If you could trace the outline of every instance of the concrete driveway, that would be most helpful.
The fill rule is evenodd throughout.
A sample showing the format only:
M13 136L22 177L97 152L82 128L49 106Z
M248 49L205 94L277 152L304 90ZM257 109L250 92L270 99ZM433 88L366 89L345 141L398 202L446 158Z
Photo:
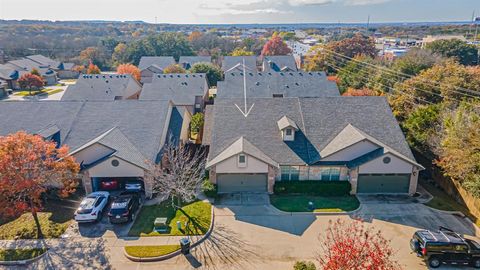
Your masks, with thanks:
M463 218L448 214L435 211L421 204L398 198L360 197L363 203L362 208L355 216L343 215L335 215L289 214L280 212L268 204L244 205L238 204L238 196L235 204L228 200L226 204L215 205L215 225L214 230L210 238L192 252L192 256L185 257L181 256L162 262L150 263L136 263L130 262L118 256L110 261L113 267L119 269L157 269L161 266L170 269L291 269L296 260L309 260L313 261L319 252L319 240L328 226L329 220L342 219L349 220L359 217L365 220L369 225L381 230L385 237L390 240L398 261L406 269L427 269L425 263L410 252L409 241L413 233L419 229L436 229L440 226L450 227L461 233L472 235L474 231L473 225ZM444 266L440 269L470 269L464 267L460 268Z

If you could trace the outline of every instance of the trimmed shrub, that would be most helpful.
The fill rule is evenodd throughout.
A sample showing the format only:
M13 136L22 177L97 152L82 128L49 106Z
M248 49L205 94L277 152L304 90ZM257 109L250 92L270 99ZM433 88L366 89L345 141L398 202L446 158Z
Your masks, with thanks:
M301 261L297 261L294 265L294 270L316 270L316 267L314 263L313 262Z
M210 182L208 178L206 178L202 184L202 191L207 197L212 198L216 198L217 194L217 186L214 184Z

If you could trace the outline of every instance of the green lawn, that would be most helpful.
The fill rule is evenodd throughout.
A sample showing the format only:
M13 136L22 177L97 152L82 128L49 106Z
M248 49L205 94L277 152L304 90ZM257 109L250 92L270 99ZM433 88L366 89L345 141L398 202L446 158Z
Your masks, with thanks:
M81 194L75 194L67 200L49 199L47 202L43 211L38 213L39 218L43 234L45 238L56 238L63 234L72 221L73 215L78 203L75 202ZM14 219L4 220L0 220L0 240L23 239L33 239L38 238L35 224L32 215L28 212Z
M131 256L137 257L144 258L156 257L169 254L176 251L180 249L180 245L160 245L156 246L126 246L125 249L126 253Z
M191 235L201 235L206 233L211 223L211 206L208 202L198 201L184 205L180 210L174 210L169 200L167 200L157 205L149 206L143 206L135 221L135 222L129 232L129 236L153 236L172 235L176 236ZM167 221L169 228L167 232L161 233L153 231L153 224L156 217L167 217L169 221ZM182 224L182 230L179 231L176 224L179 220ZM189 225L185 231L184 225L187 220Z
M36 257L46 252L46 249L0 249L0 261L15 261L31 259Z
M349 181L324 182L326 181L297 181L293 182L279 182L275 184L274 195L269 196L271 204L282 211L291 212L336 212L351 211L357 209L360 204L356 197L349 194L351 188ZM314 210L310 209L308 203L313 201L314 205Z
M14 93L15 96L24 96L22 97L28 96L33 96L43 94L52 95L63 91L63 89L52 89L48 88L48 89L37 90L35 91L31 91L31 95L30 95L30 91L26 90L20 91Z
M313 212L335 212L352 211L358 208L360 204L356 197L351 195L339 196L321 196L299 195L271 195L270 200L271 204L280 210L288 212L311 212L313 211L307 206L310 201L314 203L315 208Z

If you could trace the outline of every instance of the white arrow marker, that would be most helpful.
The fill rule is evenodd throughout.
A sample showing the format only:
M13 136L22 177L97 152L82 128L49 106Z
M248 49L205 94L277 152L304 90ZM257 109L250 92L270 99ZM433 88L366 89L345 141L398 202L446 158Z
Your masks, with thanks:
M253 103L249 110L247 104L247 95L246 76L246 72L245 59L243 59L243 66L244 92L244 112L236 103L235 105L244 116L246 118L249 114L253 108L254 104Z

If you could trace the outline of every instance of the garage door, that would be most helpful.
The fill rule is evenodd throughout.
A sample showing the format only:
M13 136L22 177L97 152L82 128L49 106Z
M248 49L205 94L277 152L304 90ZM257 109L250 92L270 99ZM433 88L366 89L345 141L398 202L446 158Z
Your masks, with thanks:
M218 174L217 177L218 192L221 193L246 192L267 192L267 174Z
M360 174L358 178L358 186L357 193L408 193L409 189L410 178L410 174L390 175L368 174Z

